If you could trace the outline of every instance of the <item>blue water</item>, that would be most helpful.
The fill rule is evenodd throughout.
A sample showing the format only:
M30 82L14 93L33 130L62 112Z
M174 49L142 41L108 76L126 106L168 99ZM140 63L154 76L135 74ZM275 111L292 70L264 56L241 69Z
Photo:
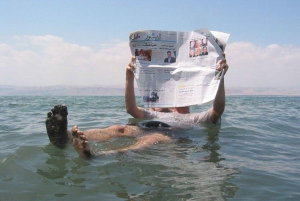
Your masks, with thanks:
M243 96L237 97L231 96L226 98L227 103L221 126L199 125L187 130L173 132L174 136L180 136L180 140L172 144L158 144L146 149L87 160L79 157L72 145L62 151L49 143L44 124L47 112L56 104L67 104L69 111L69 128L77 124L81 130L93 128L105 127L115 124L125 125L129 120L130 116L124 111L124 97L27 97L0 97L0 200L181 200L300 200L300 97L251 97ZM101 143L91 142L92 147L99 151L120 148L134 143L136 139L132 138L120 138ZM196 106L191 111L201 111L206 109L210 106Z

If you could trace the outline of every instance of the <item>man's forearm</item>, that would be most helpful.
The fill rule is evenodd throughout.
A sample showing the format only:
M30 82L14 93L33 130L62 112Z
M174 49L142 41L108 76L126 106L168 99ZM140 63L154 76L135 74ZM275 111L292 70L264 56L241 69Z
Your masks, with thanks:
M144 109L139 107L136 105L136 101L134 89L134 76L132 71L128 70L127 69L126 76L125 95L125 99L126 109L127 113L134 117L135 118L144 118Z
M136 103L134 89L134 77L133 73L129 70L126 70L126 76L125 93L125 97L126 111L129 113L134 110L134 107L136 107Z
M133 57L132 56L131 61L126 68L126 74L125 93L125 98L126 110L128 114L129 114L135 118L144 118L144 109L137 106L136 104L134 88L134 74L133 72L135 68L134 61L135 61L135 57Z
M218 90L214 101L213 106L210 117L211 117L211 119L214 123L217 122L220 117L223 113L225 109L225 91L224 76L220 82Z

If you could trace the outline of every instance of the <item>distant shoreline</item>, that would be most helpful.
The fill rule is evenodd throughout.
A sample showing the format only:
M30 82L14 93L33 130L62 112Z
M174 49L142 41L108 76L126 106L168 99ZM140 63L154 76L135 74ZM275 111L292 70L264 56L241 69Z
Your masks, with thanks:
M69 86L65 85L49 86L43 86L39 87L35 86L18 86L0 85L0 96L123 96L125 91L124 87L116 86ZM300 87L296 87L288 88L289 87L275 88L268 87L262 88L240 87L226 87L226 95L229 96L300 96ZM139 95L138 93L135 95Z

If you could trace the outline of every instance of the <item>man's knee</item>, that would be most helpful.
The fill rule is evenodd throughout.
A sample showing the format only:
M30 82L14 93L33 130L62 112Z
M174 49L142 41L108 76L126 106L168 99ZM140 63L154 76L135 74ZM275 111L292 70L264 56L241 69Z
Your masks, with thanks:
M124 133L125 127L120 125L114 125L109 127L113 130L115 130L120 133Z

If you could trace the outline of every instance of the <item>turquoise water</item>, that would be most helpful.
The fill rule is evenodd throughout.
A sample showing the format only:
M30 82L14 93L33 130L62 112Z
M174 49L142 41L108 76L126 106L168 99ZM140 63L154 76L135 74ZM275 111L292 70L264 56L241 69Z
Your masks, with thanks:
M0 200L239 200L300 200L300 97L249 97L243 96L237 97L231 96L226 99L227 103L221 126L201 125L182 131L176 131L172 134L181 139L174 144L158 144L146 149L87 160L79 157L72 145L62 151L49 143L44 124L47 112L56 104L67 104L69 112L69 128L77 124L82 131L91 128L106 127L113 124L126 124L130 117L125 111L123 97L0 97ZM111 140L103 143L91 142L92 146L97 150L109 150L126 146L135 142L135 137ZM210 106L196 106L191 111L202 111Z

